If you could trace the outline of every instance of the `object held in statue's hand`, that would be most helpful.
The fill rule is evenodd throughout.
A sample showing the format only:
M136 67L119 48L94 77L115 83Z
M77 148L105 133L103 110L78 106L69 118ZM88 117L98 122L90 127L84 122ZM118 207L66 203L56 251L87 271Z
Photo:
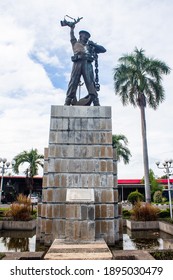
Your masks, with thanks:
M64 27L65 26L74 27L76 23L77 24L83 17L79 18L79 17L76 19L73 18L67 15L64 17L64 20L60 21L61 26ZM73 19L73 21L71 22L66 20L66 16L67 17L71 19Z

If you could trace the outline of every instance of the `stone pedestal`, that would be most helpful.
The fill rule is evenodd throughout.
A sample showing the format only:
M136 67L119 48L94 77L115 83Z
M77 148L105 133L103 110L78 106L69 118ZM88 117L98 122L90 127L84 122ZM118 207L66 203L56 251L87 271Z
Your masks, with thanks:
M118 203L117 178L117 165L112 146L112 130L111 107L77 106L51 106L51 114L49 140L49 146L45 150L44 174L43 179L43 196L42 203L38 208L38 216L37 239L47 244L52 243L55 238L59 239L79 241L88 241L103 237L107 244L114 244L119 238Z

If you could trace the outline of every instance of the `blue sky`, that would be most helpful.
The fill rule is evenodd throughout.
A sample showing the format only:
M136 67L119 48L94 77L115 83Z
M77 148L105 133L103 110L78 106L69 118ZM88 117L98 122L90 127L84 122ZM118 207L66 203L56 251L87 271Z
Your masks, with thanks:
M0 0L0 7L0 127L1 134L0 141L0 157L5 157L10 161L14 156L22 151L37 148L40 153L44 153L44 148L48 146L48 141L50 114L50 105L63 105L72 65L70 59L72 51L69 39L69 27L60 27L60 22L66 14L74 18L84 17L76 26L75 30L76 38L81 29L89 30L91 36L91 40L106 47L107 52L99 55L99 75L101 87L99 94L101 106L112 106L112 121L114 134L123 134L129 139L129 147L132 157L129 165L118 164L118 178L143 178L142 144L139 109L130 106L123 107L118 96L114 95L113 78L113 68L117 66L118 58L124 54L133 52L135 47L143 48L147 56L157 58L165 62L173 69L173 40L171 29L173 25L172 13L173 9L173 2L169 0L86 0L29 0ZM150 167L158 177L164 174L156 168L155 161L173 158L173 135L172 126L173 112L172 108L173 100L173 75L172 70L170 75L162 77L166 98L156 111L147 108L146 113L149 160ZM86 88L82 87L81 95L86 96Z

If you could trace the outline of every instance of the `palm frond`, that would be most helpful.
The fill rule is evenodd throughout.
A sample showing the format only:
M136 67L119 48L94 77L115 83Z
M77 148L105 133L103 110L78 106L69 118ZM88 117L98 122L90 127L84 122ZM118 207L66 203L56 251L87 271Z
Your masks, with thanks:
M124 164L128 164L130 160L131 155L130 151L127 146L128 145L128 141L127 137L122 134L118 134L116 135L112 135L112 144L113 148L115 148L117 152L117 160L120 161L122 159L124 163Z
M114 70L114 84L115 94L119 96L123 105L125 106L129 104L136 106L143 103L139 102L141 94L144 94L148 105L155 110L161 102L165 100L164 90L162 84L162 74L169 74L171 69L166 63L160 60L151 58L145 56L145 52L143 49L139 49L135 46L134 52L130 54L125 54L118 59L119 64Z
M29 177L32 177L38 174L38 166L44 167L43 166L43 162L44 156L39 154L38 153L37 149L32 149L28 152L29 151L24 151L15 156L13 160L14 160L13 169L14 173L18 174L20 166L26 163L28 163L28 166L27 171L24 172L27 173L29 172Z

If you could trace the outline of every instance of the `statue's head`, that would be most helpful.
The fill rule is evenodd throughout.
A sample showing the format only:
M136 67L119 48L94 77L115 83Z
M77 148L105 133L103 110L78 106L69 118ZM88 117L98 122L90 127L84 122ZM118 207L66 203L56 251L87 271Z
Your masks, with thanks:
M79 33L79 39L82 43L86 44L87 43L89 38L91 37L90 33L84 30L81 30Z

